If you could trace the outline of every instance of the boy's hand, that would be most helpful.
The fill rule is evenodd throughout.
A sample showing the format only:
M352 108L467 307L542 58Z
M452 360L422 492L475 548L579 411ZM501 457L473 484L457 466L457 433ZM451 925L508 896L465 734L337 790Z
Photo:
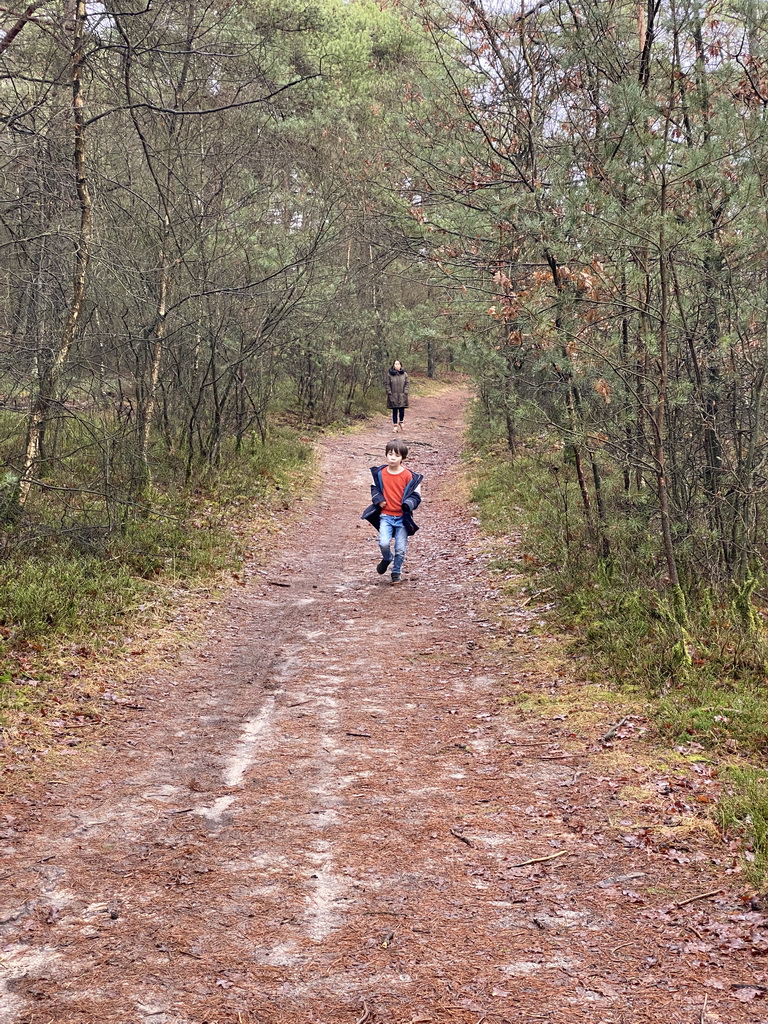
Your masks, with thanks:
M386 501L383 501L379 503L379 508L383 508L382 509L385 507Z

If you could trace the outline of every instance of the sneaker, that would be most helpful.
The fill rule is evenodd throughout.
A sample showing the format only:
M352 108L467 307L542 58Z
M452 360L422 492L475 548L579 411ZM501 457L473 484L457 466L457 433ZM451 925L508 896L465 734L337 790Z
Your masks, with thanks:
M399 584L402 582L401 575L398 573L392 573L391 578L392 584Z
M391 560L383 559L376 565L376 571L379 575L383 575L386 571L389 565Z

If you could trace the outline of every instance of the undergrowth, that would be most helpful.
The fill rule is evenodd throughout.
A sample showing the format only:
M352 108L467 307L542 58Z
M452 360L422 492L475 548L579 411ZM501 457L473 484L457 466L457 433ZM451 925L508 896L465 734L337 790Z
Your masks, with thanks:
M254 438L236 448L233 443L223 452L220 468L200 467L186 488L174 479L169 466L159 467L152 489L138 502L98 499L50 485L35 493L22 517L3 526L3 555L0 559L0 727L7 723L6 711L28 707L45 699L44 691L25 688L30 662L63 641L72 644L129 629L131 621L154 599L176 589L200 585L240 566L255 530L267 528L291 506L296 488L306 483L314 449L296 431L284 429L271 435L265 444Z
M719 801L714 813L716 823L725 835L740 840L744 851L745 874L749 882L757 889L765 889L765 880L768 875L768 770L754 766L732 766L722 772L726 793Z
M574 649L584 655L585 670L591 679L645 700L656 737L672 746L696 743L720 763L756 761L768 747L768 648L761 610L756 607L753 595L759 581L751 576L742 586L707 587L691 572L677 593L661 585L660 542L650 503L633 502L632 509L622 507L621 481L608 481L606 529L611 558L600 556L584 525L577 479L561 446L542 436L536 445L518 451L514 460L507 447L479 434L476 426L471 440L475 461L473 494L485 531L500 538L511 537L508 552L497 550L496 568L518 588L521 576L528 577L531 592L547 590L562 629L571 636ZM748 878L758 887L768 884L768 774L759 769L735 768L727 772L727 793L716 810L721 827L740 834L749 849Z

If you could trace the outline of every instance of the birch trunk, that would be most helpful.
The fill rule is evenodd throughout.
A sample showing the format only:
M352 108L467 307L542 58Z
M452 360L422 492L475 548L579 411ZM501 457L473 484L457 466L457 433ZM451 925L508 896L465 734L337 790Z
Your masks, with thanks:
M52 408L58 400L60 378L76 336L86 295L87 278L93 230L92 202L86 172L86 134L84 113L83 74L85 60L83 40L86 15L86 0L76 0L72 21L72 41L71 78L74 144L73 153L76 191L80 214L80 221L76 243L70 307L58 345L41 369L37 393L32 402L29 418L19 493L19 505L23 507L27 501L40 463L44 435Z

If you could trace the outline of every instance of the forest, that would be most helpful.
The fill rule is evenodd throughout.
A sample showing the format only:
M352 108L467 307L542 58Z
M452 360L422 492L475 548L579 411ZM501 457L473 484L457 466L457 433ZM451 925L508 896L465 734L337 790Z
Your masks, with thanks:
M113 620L141 603L152 580L182 580L229 565L234 547L226 524L245 515L255 494L281 504L308 465L312 432L363 418L378 398L386 367L397 357L427 380L466 373L476 393L469 443L482 467L476 495L496 531L525 519L532 566L561 596L568 619L599 664L610 663L617 679L658 697L673 732L761 751L768 736L764 631L768 505L768 10L759 0L546 0L524 3L343 0L42 0L3 7L0 305L0 596L4 657L45 636Z

